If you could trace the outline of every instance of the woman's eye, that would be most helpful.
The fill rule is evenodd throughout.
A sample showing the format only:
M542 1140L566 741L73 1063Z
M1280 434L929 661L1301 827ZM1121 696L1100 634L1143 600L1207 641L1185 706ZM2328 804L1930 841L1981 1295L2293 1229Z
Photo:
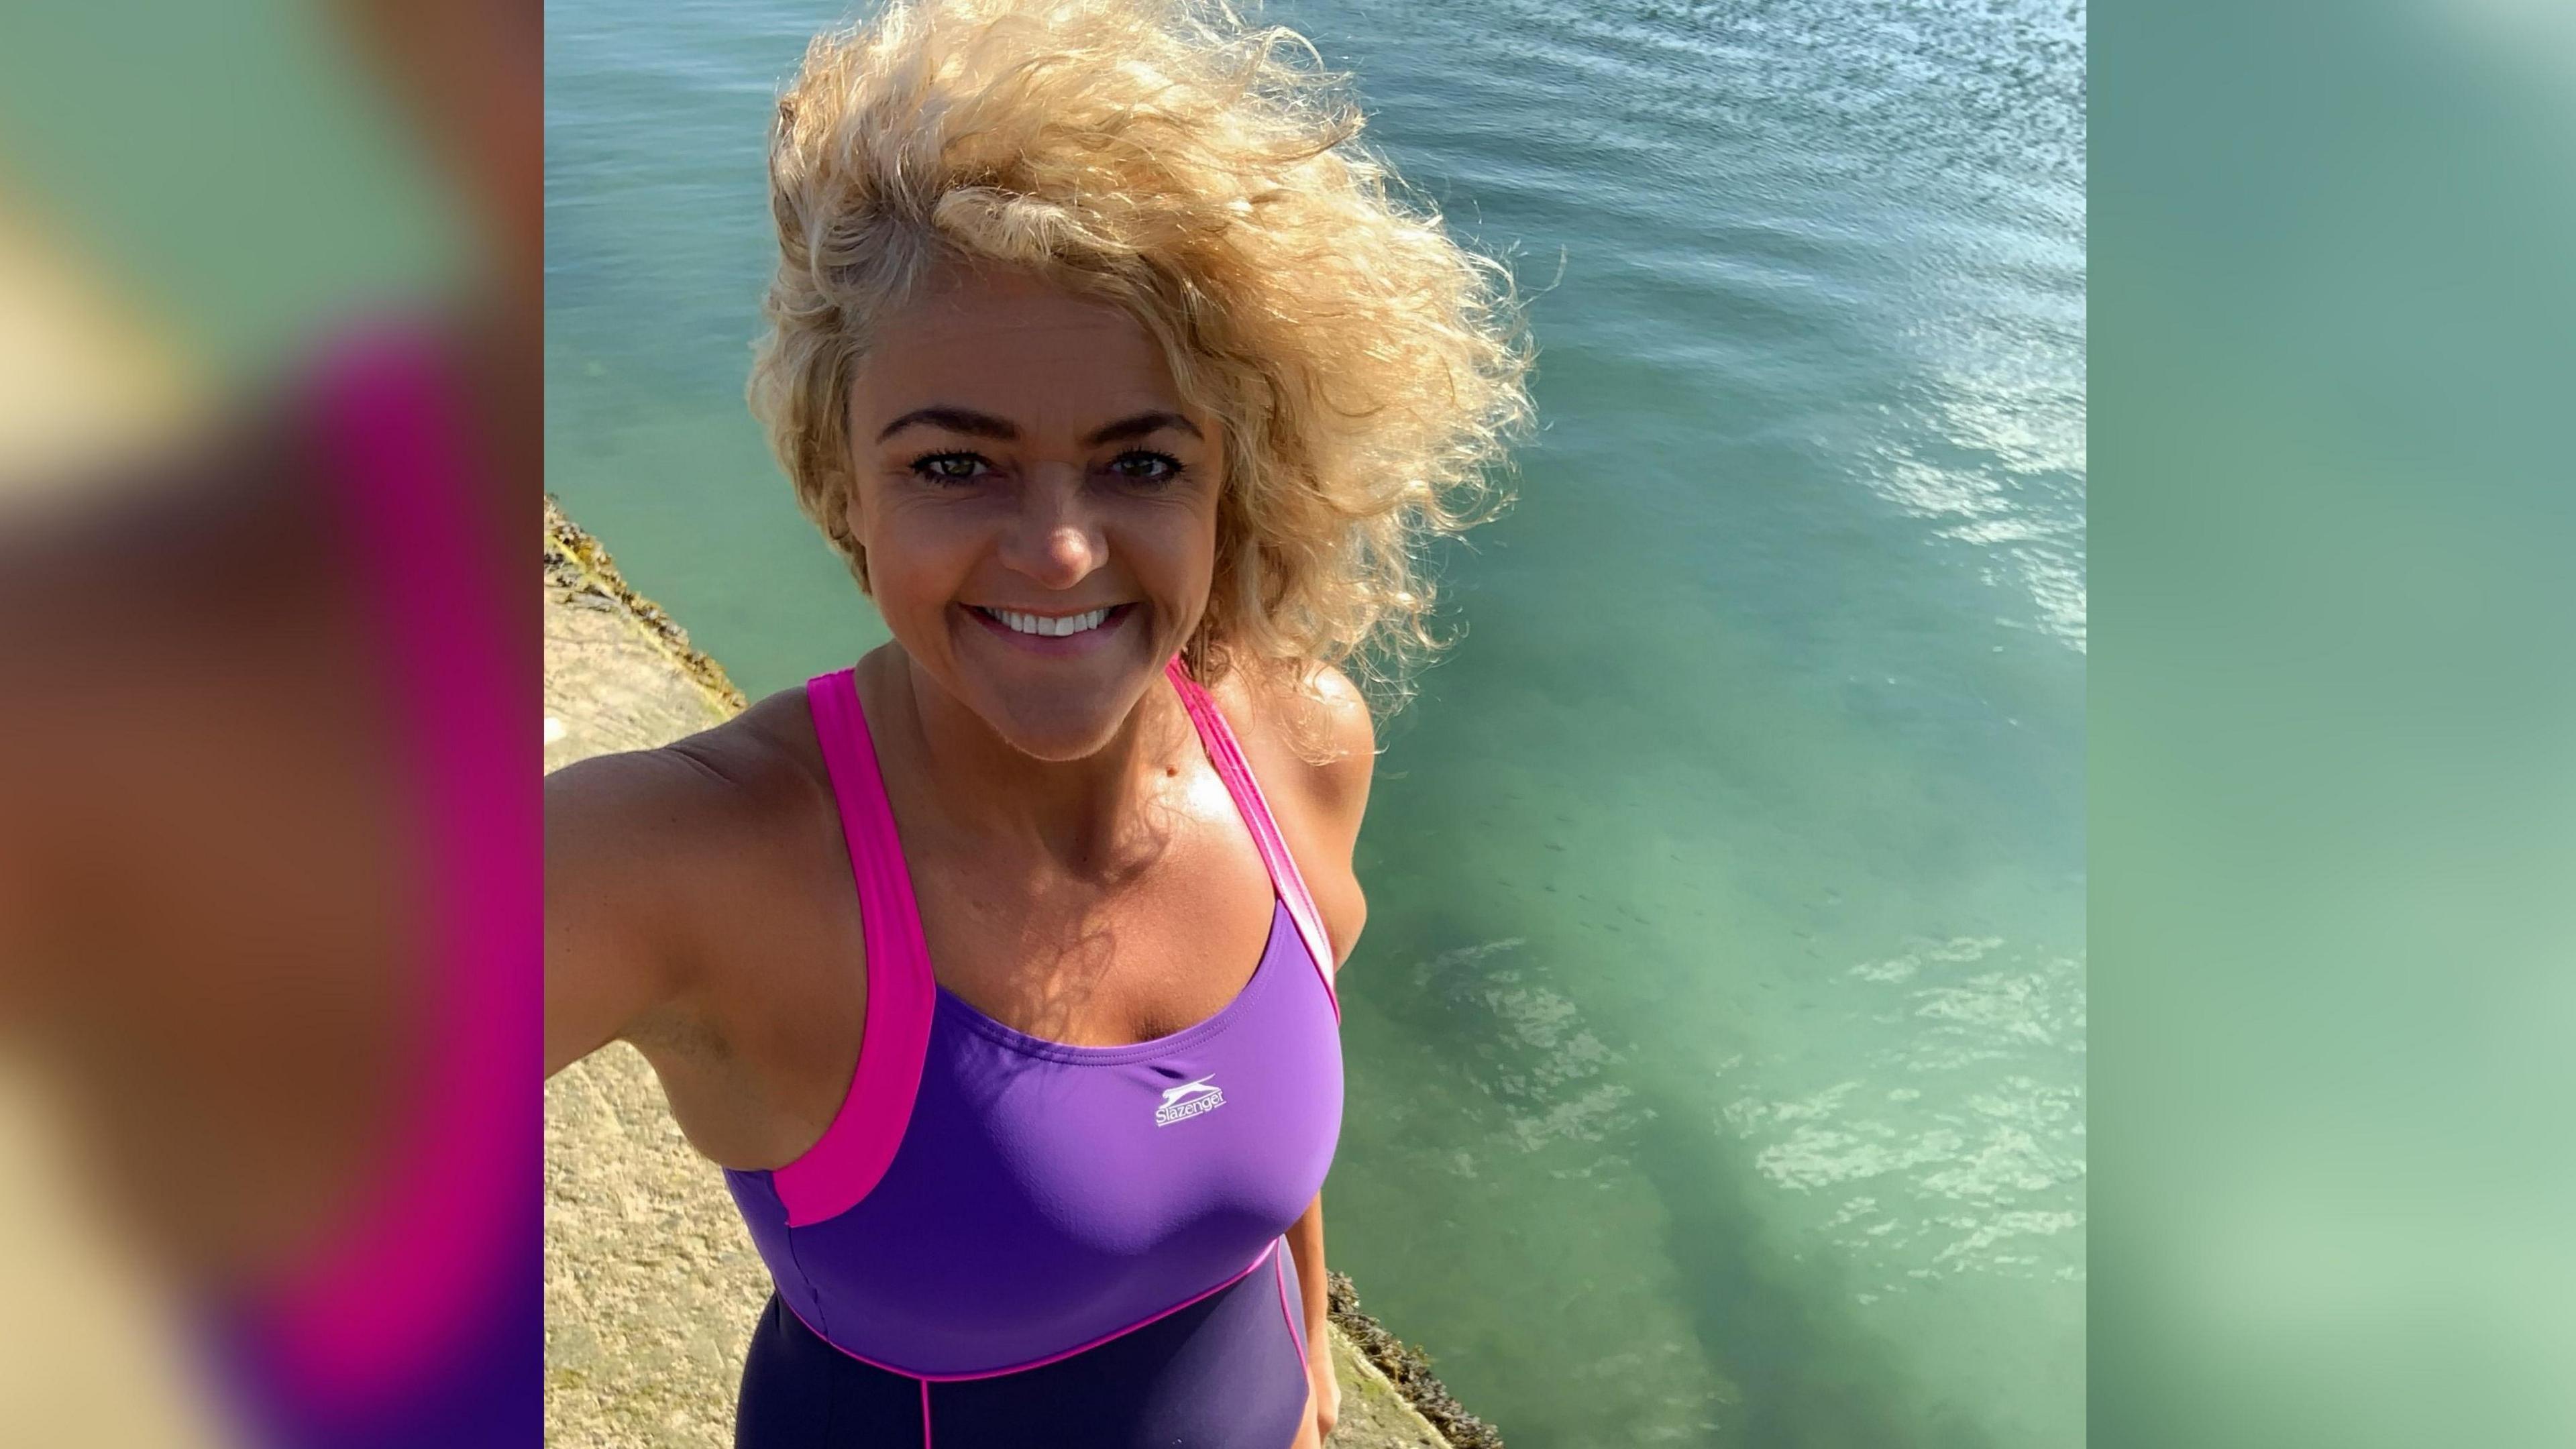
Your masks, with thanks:
M968 453L943 453L925 455L914 460L909 467L916 475L932 482L961 482L975 480L989 465L979 455Z
M1111 461L1109 467L1114 474L1129 481L1153 483L1166 483L1179 476L1184 467L1178 460L1168 455L1149 451L1139 450L1126 453Z

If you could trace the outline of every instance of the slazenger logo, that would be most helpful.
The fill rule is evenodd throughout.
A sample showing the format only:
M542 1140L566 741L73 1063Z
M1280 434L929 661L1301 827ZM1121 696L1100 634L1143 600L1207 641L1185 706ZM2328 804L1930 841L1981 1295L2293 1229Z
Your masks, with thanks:
M1155 1115L1156 1126L1161 1127L1215 1109L1225 1104L1221 1089L1212 1085L1212 1075L1164 1091Z

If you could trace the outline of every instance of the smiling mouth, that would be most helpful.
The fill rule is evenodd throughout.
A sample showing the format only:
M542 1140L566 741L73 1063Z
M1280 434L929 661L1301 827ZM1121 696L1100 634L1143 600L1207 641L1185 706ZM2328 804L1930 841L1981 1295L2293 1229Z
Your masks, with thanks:
M1052 616L973 605L967 606L981 616L1019 634L1045 638L1066 638L1103 629L1121 619L1135 605L1121 604L1074 614Z

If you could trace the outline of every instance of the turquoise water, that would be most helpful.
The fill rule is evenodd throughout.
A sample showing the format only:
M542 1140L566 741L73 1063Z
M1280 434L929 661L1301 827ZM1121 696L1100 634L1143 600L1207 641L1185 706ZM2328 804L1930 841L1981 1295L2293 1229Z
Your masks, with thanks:
M2039 3L1411 3L1274 5L1361 79L1377 140L1470 238L1509 255L1533 301L1544 431L1521 459L1518 509L1440 561L1465 642L1391 724L1359 861L1373 919L1345 978L1348 1115L1328 1199L1330 1259L1514 1446L2061 1446L2082 1442L2084 1246L2084 12ZM549 481L570 509L755 694L846 662L883 636L836 561L797 514L739 399L767 243L759 151L769 100L831 5L697 0L640 19L598 0L549 3Z

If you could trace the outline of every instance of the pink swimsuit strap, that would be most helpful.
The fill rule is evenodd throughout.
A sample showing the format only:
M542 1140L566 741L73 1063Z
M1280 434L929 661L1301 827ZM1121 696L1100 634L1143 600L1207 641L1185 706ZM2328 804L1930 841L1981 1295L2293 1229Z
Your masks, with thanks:
M862 915L867 1001L858 1060L844 1104L819 1141L807 1153L771 1174L792 1227L832 1217L867 1194L891 1163L910 1119L931 1032L937 992L913 889L851 668L810 679L806 694L839 809Z
M1166 672L1198 731L1210 757L1251 832L1272 879L1324 981L1337 1021L1340 1013L1332 981L1337 958L1317 910L1259 784L1224 717L1207 691L1187 675L1177 657L1167 663Z

